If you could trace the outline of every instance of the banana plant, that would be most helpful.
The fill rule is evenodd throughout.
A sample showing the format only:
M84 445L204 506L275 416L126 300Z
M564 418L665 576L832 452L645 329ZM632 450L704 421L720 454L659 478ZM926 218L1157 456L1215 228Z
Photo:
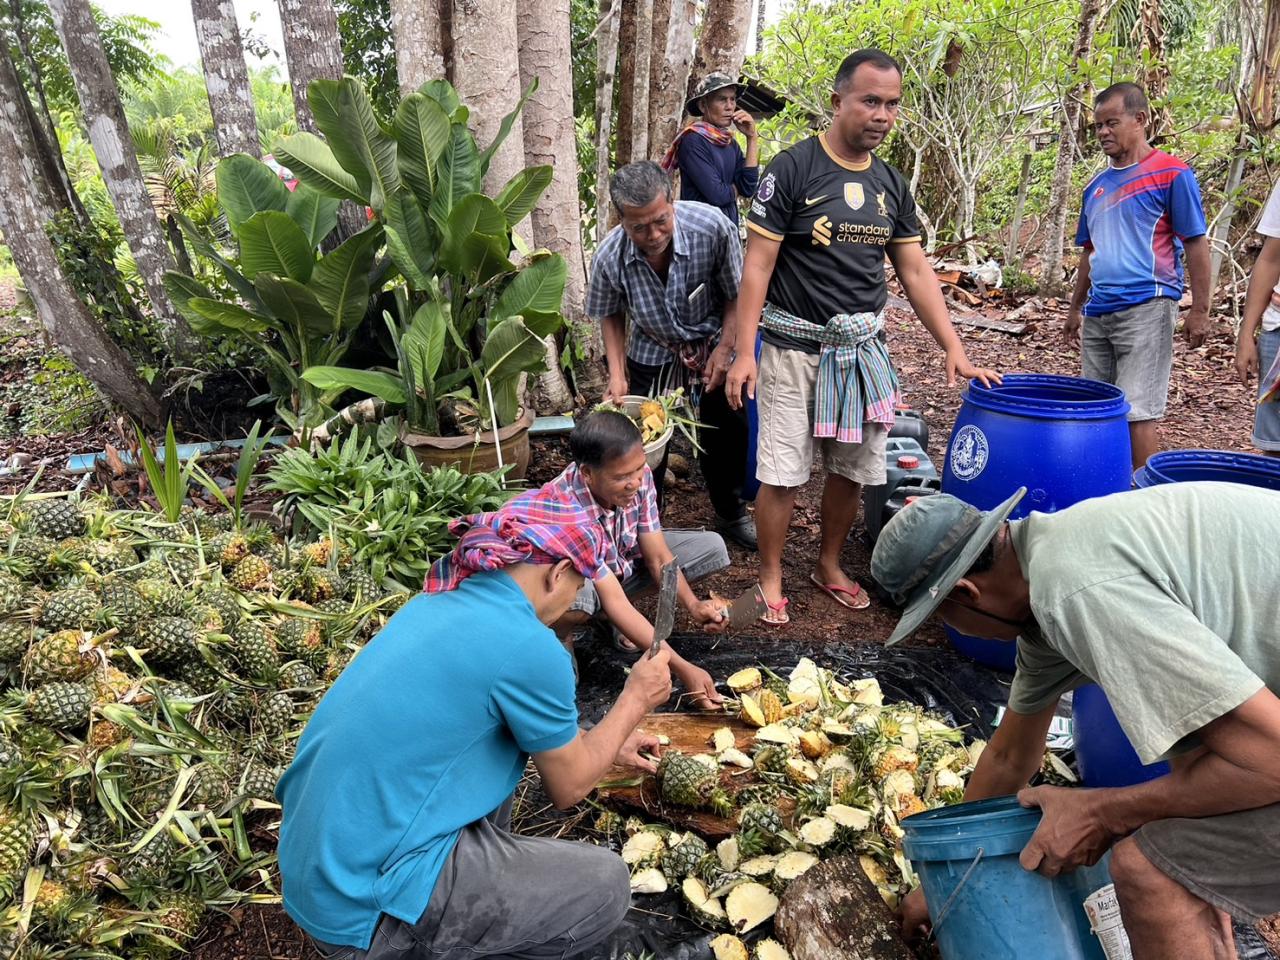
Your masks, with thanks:
M315 80L307 92L323 140L310 132L285 137L273 152L305 185L333 200L350 200L368 206L385 231L388 254L405 281L399 318L386 319L396 349L398 369L359 371L322 364L306 368L300 379L327 394L352 388L403 406L408 425L432 434L439 430L439 406L445 399L470 398L480 413L481 427L506 426L519 416L519 375L544 371L540 339L560 329L566 266L561 256L545 251L529 252L512 229L527 217L552 179L549 165L522 169L493 198L483 193L483 178L537 82L528 87L514 111L503 119L493 142L481 150L467 126L469 111L446 80L431 81L401 101L390 126L378 120L362 83L350 77L339 80Z
M226 258L189 223L182 225L195 251L217 265L236 297L221 297L192 277L170 270L164 283L176 307L198 334L248 340L261 354L279 415L300 438L333 413L334 393L318 389L299 375L312 365L340 363L384 278L374 265L375 254L383 243L383 226L375 222L322 256L318 247L336 226L339 201L302 184L292 194L271 170L249 155L237 154L222 160L216 171L218 199L238 248L238 266Z

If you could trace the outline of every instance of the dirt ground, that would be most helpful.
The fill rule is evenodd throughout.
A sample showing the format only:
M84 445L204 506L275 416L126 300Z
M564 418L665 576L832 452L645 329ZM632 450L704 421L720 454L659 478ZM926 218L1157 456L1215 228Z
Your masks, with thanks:
M1217 327L1206 345L1194 351L1178 340L1168 415L1162 431L1166 447L1204 447L1248 451L1252 420L1252 394L1236 380L1232 363L1234 339L1225 323ZM820 480L813 480L802 490L784 560L791 624L768 632L769 638L843 643L881 643L897 620L895 612L874 601L866 611L851 614L808 585L807 578L818 544ZM939 464L961 399L960 387L945 384L941 353L912 315L892 310L889 317L890 349L900 371L908 403L923 412L931 429L929 454ZM192 960L309 960L318 956L278 905L256 905L211 917L191 953ZM965 326L958 327L973 362L1008 372L1078 373L1078 351L1064 344L1058 334L1062 308L1050 302L1021 338ZM696 466L686 479L670 478L663 523L671 527L709 526L713 518ZM754 581L754 555L731 545L732 567L699 586L699 594L711 589L724 596L735 596ZM563 467L568 452L562 438L538 441L530 482L547 480ZM856 536L845 551L846 570L866 583L869 551ZM914 643L941 643L941 629L934 623L920 633ZM1274 920L1260 930L1280 952L1280 921ZM762 661L768 659L768 638L757 640Z

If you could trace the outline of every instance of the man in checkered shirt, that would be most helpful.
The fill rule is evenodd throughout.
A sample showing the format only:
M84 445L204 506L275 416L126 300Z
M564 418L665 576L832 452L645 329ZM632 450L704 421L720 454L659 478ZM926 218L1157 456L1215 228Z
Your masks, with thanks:
M746 413L730 409L722 387L735 350L736 308L743 258L738 228L719 210L702 202L673 201L670 179L656 163L645 161L622 166L610 180L610 197L622 221L606 237L594 255L585 312L602 325L608 369L607 399L618 401L626 394L650 395L684 385L696 399L699 419L712 429L701 431L699 460L720 532L751 550L756 548L755 526L741 499L747 456ZM654 476L661 494L666 455Z

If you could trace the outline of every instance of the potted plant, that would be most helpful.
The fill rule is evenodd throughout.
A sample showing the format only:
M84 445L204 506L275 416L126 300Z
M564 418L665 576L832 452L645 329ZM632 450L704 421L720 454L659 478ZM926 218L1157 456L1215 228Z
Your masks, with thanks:
M397 360L396 369L353 370L326 363L307 367L299 377L327 395L352 388L401 407L400 438L426 466L454 461L477 471L515 462L513 475L521 476L528 460L527 430L533 419L522 403L523 379L546 369L543 339L560 328L566 266L559 254L527 250L511 230L531 211L552 177L550 166L532 167L519 172L493 198L483 193L482 178L533 86L502 124L495 140L481 152L467 126L468 111L447 81L432 81L403 99L389 128L377 120L362 84L353 79L313 81L308 91L324 140L306 132L282 139L274 153L306 184L334 199L350 199L368 206L385 229L388 254L406 283L396 294L398 316L384 315Z

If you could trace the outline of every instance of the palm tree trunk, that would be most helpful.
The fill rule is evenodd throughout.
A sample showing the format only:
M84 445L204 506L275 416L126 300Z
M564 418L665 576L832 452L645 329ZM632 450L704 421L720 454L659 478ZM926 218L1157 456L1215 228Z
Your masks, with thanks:
M232 0L191 0L193 14L219 155L223 157L242 152L255 157L261 157L261 146L257 128L256 115L240 33Z
M452 26L455 86L462 101L470 108L469 125L481 148L487 147L495 138L502 120L518 104L521 88L516 6L511 0L453 0ZM524 137L521 119L517 118L506 141L493 157L484 181L486 191L492 196L524 167ZM566 63L559 66L567 71Z
M452 12L452 0L390 0L391 20L395 43L398 78L401 95L406 97L431 79L447 78L449 74L446 44Z
M141 173L117 89L88 0L50 0L50 9L63 45L99 168L151 303L153 314L163 327L172 353L180 360L189 358L198 346L192 332L174 308L163 285L163 274L174 267L173 258Z
M16 110L11 99L0 113L0 229L36 308L38 317L52 341L60 347L90 381L116 404L151 427L161 420L161 404L137 374L133 362L106 334L63 276L54 248L44 232L44 212L31 189L30 158L25 156L20 144L24 139L15 127Z

